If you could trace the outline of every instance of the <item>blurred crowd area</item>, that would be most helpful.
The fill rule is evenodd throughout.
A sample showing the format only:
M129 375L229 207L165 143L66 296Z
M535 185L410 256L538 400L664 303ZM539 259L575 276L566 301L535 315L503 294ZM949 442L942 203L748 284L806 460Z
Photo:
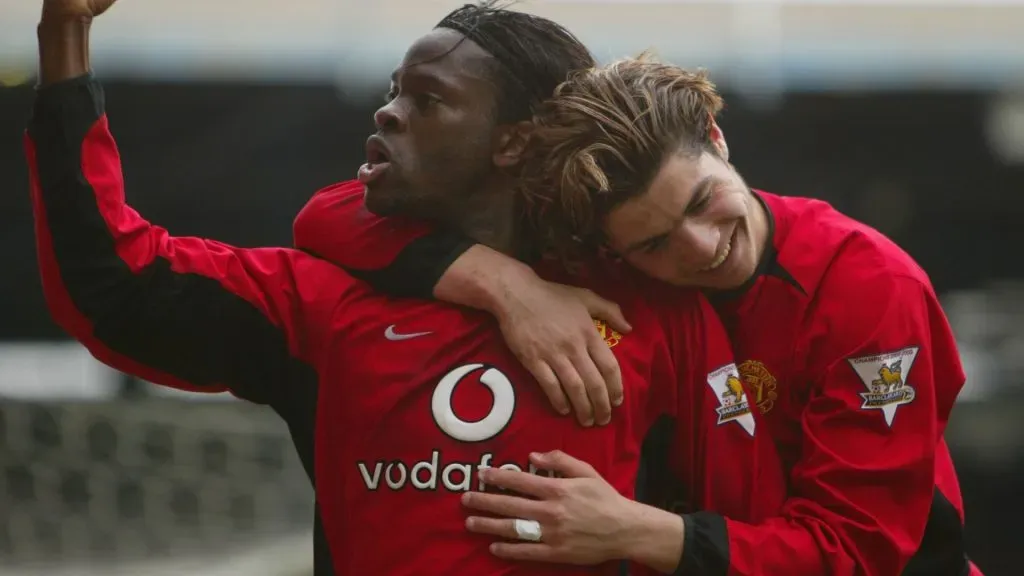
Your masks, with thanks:
M524 2L520 8L553 17L575 31L605 60L653 47L662 58L686 66L706 66L727 97L722 122L736 166L752 186L783 194L819 197L885 232L913 255L932 277L957 336L969 378L947 433L963 483L970 552L989 576L1017 574L1015 518L1024 514L1019 488L1024 476L1024 273L1020 234L1024 208L1024 6L1017 2L837 1L772 2ZM35 2L0 1L0 256L0 574L200 574L294 576L310 573L312 494L282 425L269 411L221 397L205 398L164 391L103 368L53 326L46 311L36 268L21 135L31 109ZM122 152L130 201L144 216L177 234L206 236L245 246L290 245L292 217L317 188L354 176L388 75L407 44L460 3L434 0L316 1L297 3L286 12L265 0L249 2L244 14L226 4L157 0L124 3L94 26L97 73L106 85L111 125Z

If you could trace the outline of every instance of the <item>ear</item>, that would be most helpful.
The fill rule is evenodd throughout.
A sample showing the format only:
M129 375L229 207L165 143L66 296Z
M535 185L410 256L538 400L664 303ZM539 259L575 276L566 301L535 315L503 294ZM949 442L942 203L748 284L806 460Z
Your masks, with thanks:
M518 123L500 126L496 133L493 149L492 161L498 168L506 168L514 166L521 161L529 143L534 126L531 121L523 121Z
M711 119L710 132L710 137L712 145L718 150L719 154L725 162L729 162L729 149L723 132L713 116Z

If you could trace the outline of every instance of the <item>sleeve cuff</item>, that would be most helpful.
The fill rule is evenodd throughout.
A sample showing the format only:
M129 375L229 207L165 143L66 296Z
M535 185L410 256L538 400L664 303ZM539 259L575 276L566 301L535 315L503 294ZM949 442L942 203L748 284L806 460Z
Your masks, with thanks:
M94 81L94 75L90 72L80 76L45 85L37 85L36 88L37 93L48 93L57 91L58 92L69 87L76 86L80 86Z
M60 126L65 126L63 131L73 132L65 135L76 147L92 122L103 116L105 109L105 100L102 87L91 73L45 86L37 86L32 119L29 126L30 133L35 140L37 131L54 132Z
M730 567L728 530L725 519L717 514L705 511L682 515L684 526L684 538L683 553L674 575L679 576L727 576Z
M51 84L36 87L35 106L37 112L41 109L48 109L69 100L85 97L91 100L97 100L97 94L102 105L102 90L100 84L91 73L84 75Z

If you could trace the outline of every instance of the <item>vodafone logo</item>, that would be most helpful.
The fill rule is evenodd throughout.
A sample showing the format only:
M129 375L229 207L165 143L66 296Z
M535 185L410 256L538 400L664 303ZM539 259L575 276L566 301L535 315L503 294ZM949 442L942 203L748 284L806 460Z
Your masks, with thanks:
M515 390L508 376L499 369L480 363L471 363L454 368L442 377L431 394L430 410L439 430L452 439L467 444L488 441L498 436L511 423L516 403ZM358 472L367 490L373 492L384 489L399 491L409 488L428 491L439 490L462 492L474 489L483 491L487 486L477 478L477 470L494 466L506 469L542 473L531 464L521 465L511 462L495 462L495 454L487 451L467 457L454 457L446 450L434 448L422 457L396 459L385 457L368 461L357 461ZM488 388L493 396L493 401L487 414L477 421L465 421L456 414L453 405L453 397L458 387L463 384L475 386L477 382Z
M468 443L485 441L499 434L510 423L515 407L515 395L513 385L506 375L496 368L477 363L460 366L452 370L441 379L435 388L431 404L433 417L439 428L451 438ZM488 414L481 420L474 422L468 422L461 419L455 414L452 404L452 399L456 388L468 375L485 368L487 369L479 376L479 382L487 387L493 395L493 404Z

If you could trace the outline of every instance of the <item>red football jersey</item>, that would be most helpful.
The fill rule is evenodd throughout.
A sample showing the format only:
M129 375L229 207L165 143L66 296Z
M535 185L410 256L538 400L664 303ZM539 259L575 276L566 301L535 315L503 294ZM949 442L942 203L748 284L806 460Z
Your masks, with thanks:
M942 434L965 377L952 333L926 274L902 249L875 230L840 213L824 202L755 192L770 212L773 224L770 243L754 283L741 292L717 295L714 301L732 337L744 379L790 474L791 493L784 515L769 534L758 527L729 525L735 574L823 573L883 575L894 574L965 574L968 569L962 533L963 507L955 472Z
M329 263L299 251L279 248L242 249L203 239L176 237L144 220L126 204L120 159L105 116L102 90L96 81L86 77L39 90L27 139L40 267L48 303L56 321L108 365L157 383L201 391L229 390L244 399L269 405L287 421L305 467L314 473L319 512L338 574L567 574L616 573L617 565L566 568L503 562L488 552L489 539L467 533L459 493L483 488L474 474L483 466L525 466L529 452L561 449L586 459L623 494L631 495L643 436L655 420L663 416L683 420L675 436L686 466L701 469L720 465L731 482L700 489L695 497L720 500L724 507L743 507L765 467L780 471L771 443L759 440L724 330L705 298L695 291L677 295L667 304L646 303L644 280L593 270L589 288L622 302L635 328L625 337L598 325L622 366L626 395L612 425L587 429L552 411L539 389L506 348L494 320L483 314L436 302L388 299Z
M720 449L744 452L729 459L732 477L749 480L758 475L747 470L767 463L755 454L754 415L740 409L728 425L718 426L715 409L720 407L719 383L738 376L727 341L707 302L687 295L675 310L657 313L637 296L623 301L635 330L622 336L600 325L622 368L626 400L609 426L586 428L554 412L538 385L507 349L495 321L486 314L428 301L392 300L369 293L337 315L338 330L320 392L316 461L318 486L331 486L318 495L339 572L347 574L529 574L616 573L618 567L588 568L511 563L497 559L488 552L489 537L468 534L458 493L486 488L475 475L480 468L496 466L527 470L529 452L561 449L588 462L622 494L632 496L642 441L651 424L661 416L683 419L681 444L691 448L685 464L703 469L702 459L715 457ZM755 485L741 480L707 489L730 506L743 507ZM624 298L625 294L595 285L597 291ZM713 448L711 452L696 449L698 442ZM776 461L770 461L771 470L781 470Z
M719 534L722 516L754 523L777 514L786 495L784 473L770 439L754 431L759 414L751 412L743 385L730 364L704 375L705 385L715 392L702 402L679 407L679 416L656 427L667 446L664 464L647 472L647 476L665 473L685 484L685 491L671 486L653 497L670 499L686 510L715 511L710 516L696 514L685 517L694 558L699 544L708 551L703 556L727 563L727 544ZM432 285L454 258L470 243L459 241L452 243L446 233L431 230L423 224L400 218L380 218L366 211L362 201L363 188L358 182L347 182L322 189L303 210L295 222L296 245L340 264L357 275L392 293L428 294ZM624 305L627 315L636 309L652 309L667 325L667 335L686 335L685 325L669 321L681 295L686 298L692 292L675 290L614 266L606 267L609 275L588 287ZM619 357L623 371L636 369ZM636 308L637 297L645 301L644 308ZM690 384L681 379L678 384L684 391ZM611 280L620 275L628 281Z
M682 464L672 436L652 439L645 485L648 498L665 507L686 511L687 538L683 569L709 574L896 574L956 574L975 569L965 558L962 531L963 512L956 475L941 434L964 379L953 337L926 275L902 250L871 228L849 219L822 202L757 193L772 214L772 240L754 282L744 290L715 296L716 309L722 314L737 349L743 384L792 471L788 501L768 519L752 507L745 514L711 514L718 507L692 495L695 487L723 481L713 466L701 471ZM472 243L454 233L399 219L381 219L344 205L359 201L344 193L344 186L328 188L313 198L295 222L296 243L353 268L384 291L427 295L447 267ZM749 497L753 507L762 497L773 503L778 488L769 477Z

